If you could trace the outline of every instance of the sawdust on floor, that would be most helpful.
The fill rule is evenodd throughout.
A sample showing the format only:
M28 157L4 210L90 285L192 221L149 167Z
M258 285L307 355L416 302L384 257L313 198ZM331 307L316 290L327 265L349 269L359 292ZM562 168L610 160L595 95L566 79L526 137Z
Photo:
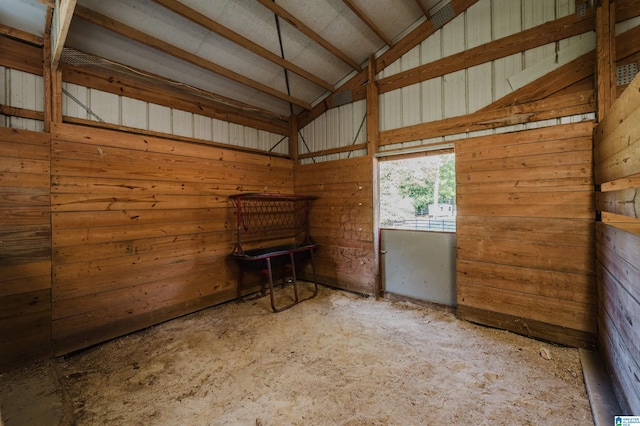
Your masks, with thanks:
M319 296L278 314L271 312L268 297L241 303L233 302L208 309L91 348L72 356L42 362L0 375L0 407L5 426L28 424L125 425L417 425L454 424L531 425L578 425L593 424L577 349L558 346L457 320L447 309L362 297L346 292L321 288Z

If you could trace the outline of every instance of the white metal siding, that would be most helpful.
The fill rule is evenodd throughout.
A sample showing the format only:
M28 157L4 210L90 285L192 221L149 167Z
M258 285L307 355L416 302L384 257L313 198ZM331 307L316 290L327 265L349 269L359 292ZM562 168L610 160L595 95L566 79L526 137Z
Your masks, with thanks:
M63 116L85 119L96 121L102 120L107 123L139 129L237 146L284 154L288 154L288 138L277 144L284 136L249 127L231 123L196 114L151 103L100 91L69 83L63 83L64 90L71 95L63 94ZM0 96L5 96L5 92L1 91ZM3 71L0 76L5 76Z
M4 67L0 67L0 103L8 106L41 112L44 111L44 78L40 76L17 70ZM0 116L0 126L14 128L25 130L40 131L44 131L44 122L42 121L10 116Z
M568 52L591 35L587 33L536 48L420 83L385 93L380 96L380 127L382 131L473 113L510 93L514 90L508 79L535 65L538 72L542 63L550 63L543 68L546 74L561 64L549 62L549 58L555 57L557 50ZM575 0L480 0L463 13L421 43L419 49L412 49L380 73L378 78L385 78L406 70L452 55L574 13L575 9Z
M303 128L299 132L298 150L299 154L322 151L328 149L343 147L366 142L367 138L366 129L366 113L366 100L362 100L331 109ZM302 164L366 155L366 150L359 150L355 151L322 156L301 161Z

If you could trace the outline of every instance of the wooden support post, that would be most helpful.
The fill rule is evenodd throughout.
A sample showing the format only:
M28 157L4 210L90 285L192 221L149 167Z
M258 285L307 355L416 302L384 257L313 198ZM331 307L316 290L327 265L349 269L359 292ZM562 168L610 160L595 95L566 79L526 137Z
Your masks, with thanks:
M615 100L616 81L615 76L615 4L614 0L600 0L596 13L596 46L597 56L596 60L597 102L597 116L598 122L602 120Z
M379 112L378 89L375 78L376 63L375 58L372 54L369 59L368 68L368 74L367 95L366 99L367 103L367 124L368 146L368 154L373 157L378 151L379 127Z
M366 92L367 118L368 155L372 162L372 199L373 212L374 260L374 296L377 298L381 297L382 291L380 253L380 236L379 221L380 215L378 199L379 199L379 181L377 159L374 155L378 152L379 142L379 94L376 82L376 63L375 56L370 55L368 65L368 82Z
M56 0L53 18L54 21L52 26L53 30L51 37L52 44L51 49L51 62L50 62L52 70L58 69L58 67L68 32L76 4L76 0Z
M43 42L43 68L44 90L44 132L50 132L50 128L52 109L52 90L51 55L51 33L53 14L53 8L49 7L48 6L45 21L45 28Z
M289 119L289 155L296 165L298 161L298 123L296 115L291 115Z
M62 123L63 119L62 108L62 72L59 68L58 70L52 70L51 73L51 122Z

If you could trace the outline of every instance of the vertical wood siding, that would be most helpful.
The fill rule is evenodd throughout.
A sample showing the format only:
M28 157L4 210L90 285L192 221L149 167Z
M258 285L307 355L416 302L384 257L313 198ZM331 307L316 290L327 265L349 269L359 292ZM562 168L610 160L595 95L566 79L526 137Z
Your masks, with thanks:
M290 160L237 152L224 149L70 125L54 124L52 131L52 224L53 246L52 333L55 353L62 354L116 337L235 297L236 269L226 258L233 248L232 208L227 196L243 191L262 191L292 193L293 166Z
M592 167L592 123L586 122L462 140L456 143L457 199L457 293L458 315L462 318L574 346L594 346L596 330L596 304L594 252L594 205Z
M0 128L0 230L0 343L0 371L31 361L51 353L50 337L51 313L51 240L50 217L50 140L48 134Z
M367 156L349 159L305 165L296 165L294 171L295 191L300 194L315 195L319 197L314 203L311 214L311 235L320 245L316 258L318 279L322 283L365 294L373 294L376 272L374 267L373 200L372 178L373 174L371 158Z
M638 356L640 352L640 157L640 77L636 77L616 102L605 118L596 128L594 141L595 145L594 159L596 184L600 185L601 192L597 193L597 208L601 213L601 220L596 225L598 296L598 322L600 343L624 412L640 413L640 362Z

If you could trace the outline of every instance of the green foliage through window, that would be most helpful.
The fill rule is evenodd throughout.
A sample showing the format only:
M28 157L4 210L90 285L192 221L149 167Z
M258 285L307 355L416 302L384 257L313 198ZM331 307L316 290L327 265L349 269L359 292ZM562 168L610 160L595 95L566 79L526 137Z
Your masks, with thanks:
M451 220L455 224L456 183L455 178L455 154L441 154L405 160L385 161L380 163L380 191L381 225L385 227L392 227L400 223L415 220L419 218Z

